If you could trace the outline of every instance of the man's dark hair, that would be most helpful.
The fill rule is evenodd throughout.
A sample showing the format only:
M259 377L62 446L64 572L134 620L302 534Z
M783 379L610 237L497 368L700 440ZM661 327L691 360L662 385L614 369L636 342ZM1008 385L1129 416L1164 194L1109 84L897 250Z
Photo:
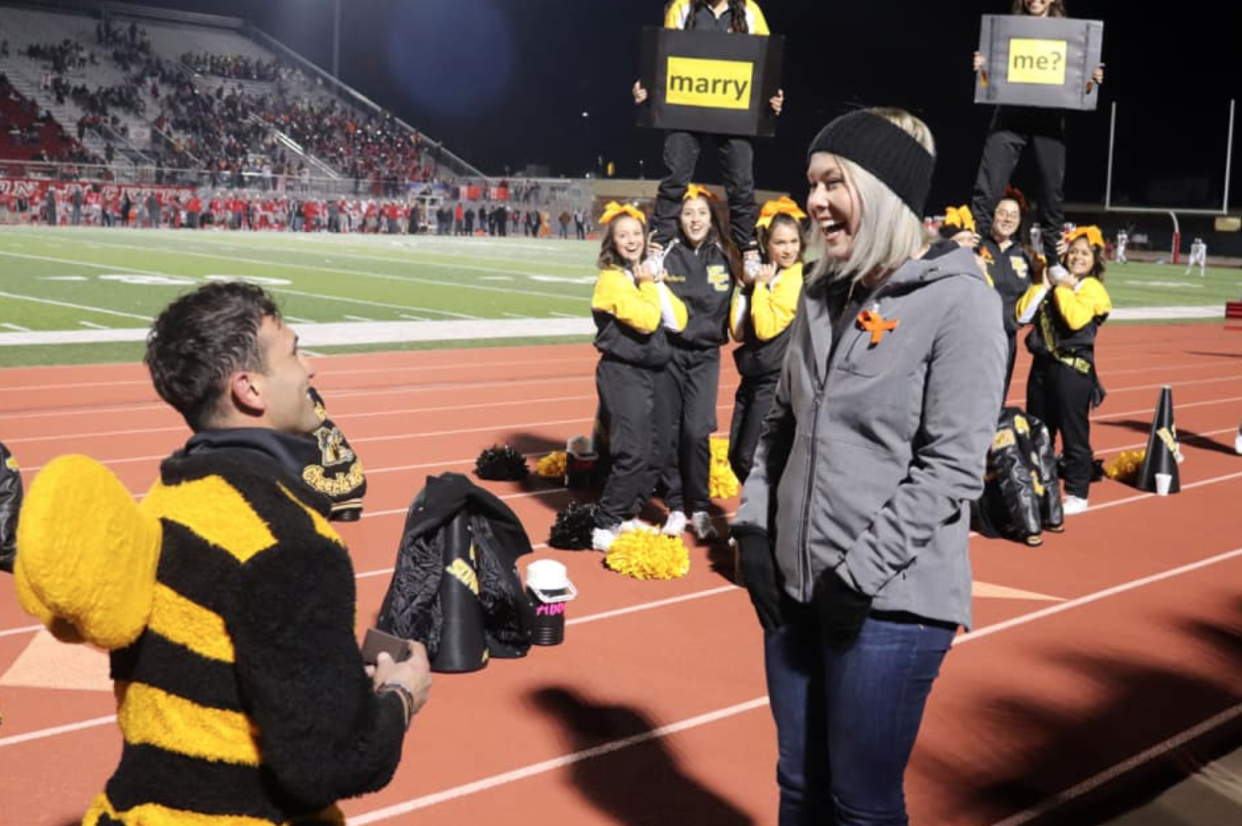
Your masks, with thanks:
M148 335L144 362L150 371L155 388L160 397L180 413L193 431L198 432L207 427L216 412L228 377L237 370L266 370L267 364L257 336L264 317L280 320L280 311L271 295L259 286L239 281L210 283L177 299L160 314Z

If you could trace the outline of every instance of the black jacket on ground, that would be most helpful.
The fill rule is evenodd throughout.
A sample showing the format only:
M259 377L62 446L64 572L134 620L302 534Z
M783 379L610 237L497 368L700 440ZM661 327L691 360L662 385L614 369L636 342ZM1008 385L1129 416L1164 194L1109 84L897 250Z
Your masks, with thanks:
M432 661L436 656L444 629L444 617L439 600L441 580L445 575L445 542L456 541L448 527L461 512L468 514L479 600L482 606L488 654L498 658L524 657L530 645L534 611L525 594L516 565L518 558L532 551L529 540L517 516L498 497L477 486L462 474L447 473L427 479L426 486L410 506L397 556L394 573L380 611L376 627L396 636L423 642ZM450 555L456 558L470 558L468 547Z

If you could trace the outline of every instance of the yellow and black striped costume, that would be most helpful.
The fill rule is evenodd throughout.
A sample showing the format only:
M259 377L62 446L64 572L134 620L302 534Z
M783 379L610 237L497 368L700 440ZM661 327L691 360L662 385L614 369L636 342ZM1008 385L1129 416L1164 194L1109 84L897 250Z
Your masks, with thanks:
M374 692L365 673L355 634L355 585L352 566L342 542L326 520L330 505L256 450L221 450L169 458L162 466L161 478L138 507L110 471L83 456L58 458L35 480L20 529L17 586L23 606L64 639L85 640L110 650L124 744L120 764L84 818L86 826L341 824L337 800L379 789L390 780L399 760L405 729L400 698Z

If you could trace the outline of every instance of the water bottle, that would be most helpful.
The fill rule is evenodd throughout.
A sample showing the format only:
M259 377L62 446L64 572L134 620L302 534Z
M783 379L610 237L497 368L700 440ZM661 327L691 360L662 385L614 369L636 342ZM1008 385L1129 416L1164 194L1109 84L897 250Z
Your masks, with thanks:
M565 618L568 603L577 596L576 589L568 579L566 567L558 561L546 559L530 563L527 567L527 593L535 609L535 617L532 630L532 644L544 646L557 645L564 640Z

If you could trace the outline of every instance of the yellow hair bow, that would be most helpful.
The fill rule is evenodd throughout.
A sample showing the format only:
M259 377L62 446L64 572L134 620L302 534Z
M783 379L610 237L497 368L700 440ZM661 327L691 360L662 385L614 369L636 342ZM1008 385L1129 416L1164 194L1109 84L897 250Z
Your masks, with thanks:
M620 215L628 215L636 219L645 225L646 223L646 216L642 211L629 204L621 204L613 200L606 205L604 211L599 220L599 224L607 225L614 219Z
M946 216L944 222L944 226L951 227L955 227L972 232L976 232L976 222L968 206L964 205L960 207L948 207L946 210Z
M687 186L685 195L683 197L683 202L698 197L702 197L710 201L719 201L719 197L704 186L692 183Z
M1067 244L1072 243L1078 238L1085 237L1092 246L1104 248L1105 244L1102 234L1098 226L1092 225L1087 226L1078 227L1069 233L1066 239Z
M807 215L789 196L783 196L775 201L767 201L762 207L756 224L757 228L769 228L776 215L781 214L787 215L797 220L805 219Z

